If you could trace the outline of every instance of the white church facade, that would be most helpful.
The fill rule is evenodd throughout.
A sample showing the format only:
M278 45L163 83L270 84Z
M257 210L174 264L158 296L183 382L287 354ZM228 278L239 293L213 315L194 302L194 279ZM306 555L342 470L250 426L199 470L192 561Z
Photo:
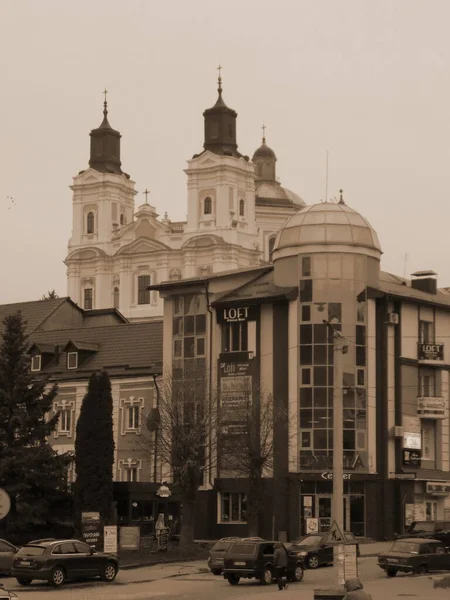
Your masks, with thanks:
M237 113L223 102L221 80L219 76L218 98L215 105L203 113L205 125L204 150L187 162L187 220L173 223L166 215L161 219L153 206L146 202L135 210L135 182L121 169L120 150L121 134L109 125L106 100L104 106L104 118L100 127L90 132L91 142L89 168L75 176L73 182L73 222L66 260L68 296L81 307L88 310L115 307L129 320L145 320L163 315L163 305L158 292L147 290L148 286L167 281L256 266L269 262L276 233L290 216L305 206L304 200L280 185L276 176L276 156L263 137L262 144L250 159L238 152L236 130Z

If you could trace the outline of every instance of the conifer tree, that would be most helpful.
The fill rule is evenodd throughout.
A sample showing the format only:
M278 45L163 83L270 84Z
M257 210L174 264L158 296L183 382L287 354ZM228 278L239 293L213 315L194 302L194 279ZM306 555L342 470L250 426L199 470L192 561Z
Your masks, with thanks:
M77 519L81 517L81 512L99 512L103 523L108 523L112 517L113 487L114 442L113 427L113 405L110 380L107 372L102 372L99 377L95 372L91 375L86 396L84 397L76 429L75 454Z
M20 312L6 317L3 322L3 333L0 337L0 487L5 488L11 498L11 511L8 518L9 524L16 528L48 523L52 521L53 506L64 496L66 489L66 469L72 457L69 453L59 454L50 446L48 439L55 429L59 418L59 413L48 418L57 394L57 385L49 386L48 379L42 377L34 378L30 368L30 358L27 354L27 337L25 333L25 323Z

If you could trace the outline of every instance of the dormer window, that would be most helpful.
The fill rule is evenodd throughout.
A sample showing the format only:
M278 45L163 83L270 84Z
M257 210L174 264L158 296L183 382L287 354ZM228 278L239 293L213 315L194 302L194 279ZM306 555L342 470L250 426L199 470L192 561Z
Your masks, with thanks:
M239 216L243 217L244 215L245 217L245 203L243 199L240 199L239 204Z
M68 352L67 355L67 368L70 369L77 369L78 367L78 352Z
M124 216L123 212L120 216L120 225L123 226L124 224Z
M206 197L204 200L204 215L211 215L212 213L212 201L211 197Z
M40 354L36 354L31 357L31 371L33 372L37 372L41 371L41 358L42 358Z
M87 215L86 224L86 228L87 234L93 234L94 232L94 214L93 212L89 212Z

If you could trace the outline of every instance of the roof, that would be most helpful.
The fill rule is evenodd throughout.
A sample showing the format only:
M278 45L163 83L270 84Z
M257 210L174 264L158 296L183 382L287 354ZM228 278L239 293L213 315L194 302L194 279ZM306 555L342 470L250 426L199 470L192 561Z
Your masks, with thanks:
M327 244L334 245L357 246L381 253L381 247L376 233L368 221L357 212L348 206L342 200L338 203L325 202L312 205L301 210L289 218L277 235L274 248L274 253L282 251L284 256L298 253L298 248L302 246L321 245Z
M62 350L58 361L52 360L43 368L43 372L55 379L67 379L84 378L93 371L107 369L112 375L129 374L143 371L147 373L160 373L162 364L163 340L163 321L153 321L74 329L66 329L35 332L30 337L30 342L38 346L42 343L55 346L59 345ZM90 349L80 362L78 369L67 370L65 350L70 341L76 344L79 350ZM92 352L95 347L96 351Z
M378 286L370 288L392 296L410 300L415 302L437 306L445 308L450 308L450 292L445 288L438 289L436 294L423 291L416 289L411 286L411 280L385 272L381 272Z
M66 302L70 302L73 306L77 308L82 312L76 304L69 298L59 298L7 304L0 305L0 335L3 330L3 322L4 318L19 311L21 311L23 317L27 323L26 328L26 333L29 334L37 329L43 322L47 320L54 311Z
M64 348L65 352L70 346L78 351L80 351L97 352L99 349L99 345L95 343L87 342L73 341L75 340L71 339L70 340L66 345Z
M262 301L267 301L283 298L287 298L292 299L296 297L297 293L297 287L279 287L274 284L273 279L273 267L271 269L259 275L251 281L246 283L240 287L224 295L212 303L213 306L231 302L238 302L244 300L254 304L258 304Z
M251 267L218 272L198 277L199 276L173 281L162 282L159 284L151 285L146 289L153 290L162 290L176 288L185 285L198 285L214 279L245 273L257 272L259 271L264 272L272 269L274 267L265 265L266 266Z

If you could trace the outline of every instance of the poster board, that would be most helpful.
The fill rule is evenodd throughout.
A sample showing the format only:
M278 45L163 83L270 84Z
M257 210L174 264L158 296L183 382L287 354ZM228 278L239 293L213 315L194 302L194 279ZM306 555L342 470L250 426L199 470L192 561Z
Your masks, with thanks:
M94 551L101 551L103 546L102 535L102 530L99 512L82 512L81 517L81 528L82 540L91 547Z
M131 526L121 526L120 529L120 549L134 550L138 550L140 546L140 528Z
M344 585L346 581L353 579L358 577L357 550L356 545L352 544L345 545L342 544L334 546L334 562L337 567L338 579L339 585Z
M319 519L317 518L307 518L306 521L306 534L311 534L320 532L319 531Z
M104 526L104 553L117 554L118 550L117 537L117 526Z

